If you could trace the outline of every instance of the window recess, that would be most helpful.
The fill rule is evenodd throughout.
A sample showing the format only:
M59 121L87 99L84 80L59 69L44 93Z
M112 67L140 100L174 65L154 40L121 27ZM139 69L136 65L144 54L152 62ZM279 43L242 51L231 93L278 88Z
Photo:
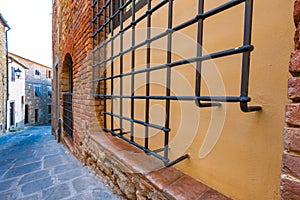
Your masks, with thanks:
M151 0L143 1L139 1L147 10L139 16L136 16L137 4L130 0L107 0L102 3L98 0L93 0L92 7L93 69L93 97L104 99L104 131L108 132L124 140L163 161L166 166L171 166L187 158L187 154L171 161L169 157L170 124L171 101L194 101L199 108L204 107L221 106L221 102L234 102L239 103L240 109L244 112L251 112L263 109L259 106L248 106L251 99L248 95L250 60L250 53L255 49L251 43L253 4L253 0L231 0L216 7L204 12L204 4L205 0L198 0L198 12L195 16L180 24L173 26L173 18L177 14L173 12L173 2L176 0L163 0L153 6ZM226 49L208 54L202 54L204 20L242 4L244 5L244 23L243 44L236 48ZM241 69L240 94L233 96L205 96L201 95L201 78L202 62L213 59L234 55L242 55ZM172 37L174 33L192 25L196 25L195 31L198 45L195 57L187 58L172 62L172 41ZM192 63L196 65L195 74L195 81L194 96L172 96L170 90L172 69L178 66L181 66ZM167 38L166 58L166 62L162 64L150 67L151 43L157 41L162 38ZM155 96L150 96L150 88L151 72L166 70L165 95ZM150 102L155 100L164 101L166 117L164 125L152 124L149 119L149 110ZM152 15L163 7L167 7L167 26L165 31L157 35L151 36ZM149 127L162 131L164 135L163 144L161 148L157 149L149 149ZM135 95L134 87L135 83L135 75L144 74L146 81L145 95ZM146 45L146 68L142 69L137 69L135 62L137 49ZM136 26L145 19L146 21L146 39L140 43L135 44L136 32ZM134 124L142 125L145 129L143 146L135 141ZM143 100L145 105L143 112L145 113L144 120L137 120L134 115L136 108L136 104L137 100ZM124 49L124 35L127 31L131 31L131 48ZM131 94L124 94L124 86L125 88L124 77L130 77L131 81ZM130 101L130 116L125 116L123 112L125 98ZM121 89L116 94L107 88L113 88L118 80ZM114 106L113 101L117 99L120 102L118 111ZM124 55L130 55L131 59L130 63L124 61ZM124 123L130 123L130 130L124 130ZM115 53L116 48L114 44L118 38L118 53ZM125 72L124 68L129 66L131 70ZM131 20L125 26L124 19ZM116 127L115 120L119 121L118 127ZM127 13L132 14L128 19ZM125 9L130 5L129 11ZM187 0L186 6L190 5Z

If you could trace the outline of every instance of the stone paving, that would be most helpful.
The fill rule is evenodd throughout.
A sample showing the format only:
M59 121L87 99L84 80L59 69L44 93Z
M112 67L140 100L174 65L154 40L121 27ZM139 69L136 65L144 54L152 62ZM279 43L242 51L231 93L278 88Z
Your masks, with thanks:
M113 194L111 190L90 170L86 167L83 167L81 163L66 150L66 148L56 142L50 132L51 126L34 126L27 127L24 131L13 133L8 133L0 136L0 200L11 200L15 199L30 200L37 200L41 199L54 200L64 199L69 200L110 199L122 199Z

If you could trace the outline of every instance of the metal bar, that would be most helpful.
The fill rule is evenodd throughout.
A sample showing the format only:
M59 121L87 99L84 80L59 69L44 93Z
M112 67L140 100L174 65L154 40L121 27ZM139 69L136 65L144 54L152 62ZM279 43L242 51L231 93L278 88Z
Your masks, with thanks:
M135 66L135 50L132 50L131 55L131 71L134 72ZM131 76L131 96L134 96L135 82L135 78L133 73ZM133 24L132 27L132 46L135 46L135 24ZM131 141L134 141L134 122L131 122L131 132L130 137ZM135 1L133 0L132 3L132 21L135 21ZM133 98L129 101L131 101L131 118L134 119L134 100Z
M107 100L105 96L104 98L104 112L106 112L107 108ZM107 128L107 117L104 113L104 128ZM106 28L104 28L103 33L103 39L105 42L106 38ZM107 22L106 21L106 10L103 13L103 23ZM104 61L106 58L106 46L105 44L103 53ZM102 72L104 77L106 77L106 63L104 63L104 71ZM104 94L108 94L106 92L106 80L108 79L105 79L104 82ZM101 74L100 69L100 65L99 67L99 71ZM104 8L106 9L106 7Z
M151 56L151 43L149 42L147 42L146 62L146 68L149 69L150 69ZM151 14L150 12L146 12L147 14L147 41L151 38ZM149 115L150 99L146 99L145 106L145 122L148 123L149 123ZM146 72L146 96L150 96L150 71ZM149 149L149 127L147 126L145 126L145 139L144 144L145 148ZM147 9L148 11L151 10L151 0L148 0L147 5Z
M172 63L172 32L169 32L167 38L167 63L166 82L166 97L169 97L171 94L171 68L168 64ZM168 30L171 30L173 25L173 0L169 0L168 13ZM165 115L166 113L165 122L165 126L168 130L169 129L170 123L170 99L166 99L165 104ZM170 131L165 131L164 144L165 149L164 152L164 156L168 161L168 153L169 137Z
M252 52L243 52L242 63L241 87L241 92L240 94L242 98L248 97L249 74L250 72L250 53ZM253 0L246 0L245 7L244 37L243 45L249 45L251 44L252 24L253 4ZM260 106L255 106L249 107L247 103L248 102L240 102L240 107L243 112L247 112L258 111L262 109Z
M123 79L124 78L120 77L120 96L124 95L123 94ZM123 55L121 55L120 58L120 74L123 74ZM120 15L120 30L123 30L123 13L121 10ZM120 99L120 116L124 115L123 114L123 99ZM123 51L123 34L121 34L120 37L120 51ZM120 129L121 129L120 133L122 134L123 124L123 122L122 118L118 118L120 119ZM120 4L121 7L123 4L123 0L119 0ZM119 9L120 11L120 8Z
M126 120L132 122L137 123L142 125L151 127L159 130L166 131L170 131L170 129L165 128L165 127L149 123L146 123L140 120L133 119L128 117L122 116L115 114L107 112L106 113L106 114L112 116L117 117L117 118Z
M130 96L122 95L124 96L116 95L112 95L114 96L108 95L99 94L94 96L101 97L113 98L128 99L140 99L159 100L167 100L165 99L173 100L192 101L198 100L205 101L225 102L250 102L252 98L248 97L244 97L226 96Z
M173 161L166 164L166 167L170 167L190 157L188 156L190 155L186 154L182 156Z
M245 45L247 46L243 46L235 48L229 49L222 51L216 52L209 54L197 57L185 59L170 63L166 64L164 64L152 67L148 69L145 69L137 70L133 72L129 72L113 76L105 78L100 78L93 81L100 81L106 79L111 79L133 75L131 74L135 73L133 74L138 74L153 71L160 70L165 68L169 66L169 67L173 67L188 64L193 63L199 61L203 61L213 59L215 59L226 56L238 54L247 51L252 51L254 47L251 45Z
M113 29L114 25L113 21L112 19L110 24L111 30L111 37L115 36L114 35L114 27ZM114 40L111 40L111 57L114 53ZM111 86L110 84L111 95L113 95L114 81L115 80L111 79ZM110 6L110 18L113 14L113 1L111 1ZM112 59L111 66L111 76L113 76L114 72L114 63ZM111 98L111 113L114 113L114 107L113 98ZM113 131L114 127L114 119L112 115L111 117L111 128Z

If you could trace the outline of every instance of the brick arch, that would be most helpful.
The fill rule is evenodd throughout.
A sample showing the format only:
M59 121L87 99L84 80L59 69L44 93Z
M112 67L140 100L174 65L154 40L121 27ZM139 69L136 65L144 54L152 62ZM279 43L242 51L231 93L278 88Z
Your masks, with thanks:
M67 53L64 58L61 70L60 77L60 96L61 100L62 120L63 135L62 136L64 140L64 141L71 150L73 145L72 143L74 135L73 134L73 128L74 130L73 121L73 60L70 54L68 53Z
M62 93L67 92L73 92L73 60L71 54L67 53L64 57L63 63L62 66L60 79L61 87L61 91Z

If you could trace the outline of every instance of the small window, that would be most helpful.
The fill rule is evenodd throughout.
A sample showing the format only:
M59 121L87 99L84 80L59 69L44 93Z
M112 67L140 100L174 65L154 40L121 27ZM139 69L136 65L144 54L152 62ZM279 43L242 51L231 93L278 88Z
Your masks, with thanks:
M35 86L35 90L34 90L36 98L37 97L41 97L41 93L40 88L39 86Z
M48 105L48 114L51 114L51 105Z
M14 82L15 82L15 68L13 67L11 67L11 81Z
M46 70L46 77L47 79L51 79L51 70Z
M38 122L39 118L39 109L35 109L35 122Z
M50 99L52 96L52 88L51 87L47 87L47 95Z
M35 71L35 75L38 76L40 76L40 72L37 68Z

